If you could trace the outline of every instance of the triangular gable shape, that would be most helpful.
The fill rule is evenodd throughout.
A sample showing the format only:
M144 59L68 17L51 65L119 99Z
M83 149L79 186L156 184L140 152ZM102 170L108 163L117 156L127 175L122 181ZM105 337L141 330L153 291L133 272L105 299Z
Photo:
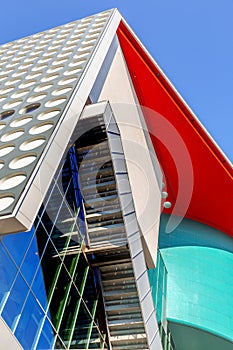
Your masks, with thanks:
M197 118L166 77L159 67L124 21L122 21L118 29L118 37L140 105L144 107L144 116L153 141L154 148L165 175L166 185L169 200L172 204L171 208L165 208L163 212L179 217L186 217L204 223L233 236L233 188L232 184L233 174L232 166L228 160L201 124ZM183 146L177 144L177 134L182 142Z
M161 341L170 341L170 335L164 337L165 318L158 327L155 308L148 277L148 268L160 267L156 287L162 275L164 280L161 297L166 299L166 269L160 257L156 262L161 209L171 215L166 230L170 232L185 217L205 223L233 236L231 210L233 206L232 167L192 112L124 21L117 10L111 10L4 45L0 47L0 84L0 234L29 230L39 220L46 231L52 220L55 228L57 224L57 209L65 200L66 194L52 198L49 189L54 185L61 194L58 177L62 172L68 149L72 184L70 188L77 202L71 217L60 213L61 224L66 224L67 231L60 230L59 238L67 237L76 244L63 247L60 257L83 253L88 266L99 269L95 279L101 281L104 309L103 316L106 320L107 334L106 341L115 349L162 349ZM77 221L82 206L83 229L70 227L70 219ZM83 293L88 279L84 277L76 305L86 300ZM40 206L48 200L45 206L45 226L39 212ZM49 204L55 216L46 221ZM71 335L68 347L74 344ZM99 343L92 343L96 346L104 347ZM68 214L70 208L65 204ZM75 279L72 274L71 283Z
M232 167L198 120L126 24L117 10L111 10L1 46L0 52L2 72L0 76L2 98L1 99L0 125L1 129L0 148L1 161L0 200L0 229L3 234L11 227L12 232L20 231L30 228L56 168L67 146L75 126L102 65L116 31L140 105L150 109L152 113L146 111L144 115L148 128L151 133L155 150L165 175L167 190L172 207L163 209L167 212L179 217L185 216L212 226L233 236L231 208L233 207ZM177 147L176 140L163 125L159 129L159 120L155 114L164 118L179 134L184 146ZM29 210L24 207L26 197L32 204ZM185 149L189 157L188 164L182 157ZM175 153L170 152L173 141ZM170 145L163 141L166 137ZM180 165L176 163L179 158Z
M110 10L22 39L0 46L0 56L2 72L0 76L1 87L0 122L1 131L0 144L1 170L0 179L0 233L6 233L26 230L30 228L36 215L62 156L65 152L74 129L114 36L120 21L120 14L115 10Z

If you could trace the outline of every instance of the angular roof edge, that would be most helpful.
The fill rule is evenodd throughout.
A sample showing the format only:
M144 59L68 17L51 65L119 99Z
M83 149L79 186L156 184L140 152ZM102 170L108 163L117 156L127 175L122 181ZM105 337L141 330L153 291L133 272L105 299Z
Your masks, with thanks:
M150 116L144 114L149 130L152 130L152 141L157 155L165 175L168 180L167 187L169 194L169 198L175 205L170 209L164 209L165 213L189 218L203 223L233 236L233 229L231 209L233 206L233 169L230 161L213 139L188 105L175 88L123 18L117 32L120 43L125 59L140 105L154 111ZM177 157L175 159L166 147L166 143L161 142L160 131L158 126L159 116L161 116L168 121L178 133L188 151L191 162L193 174L192 192L190 201L184 214L177 204L180 193L182 190L185 197L185 189L181 189L182 185L188 189L187 178L191 173L182 169L182 176L177 175L177 168L175 160L179 160L178 164L183 157Z
M166 88L176 101L181 103L178 104L181 106L183 105L184 110L190 114L190 117L195 119L197 123L195 126L205 140L208 144L212 146L221 162L223 162L229 172L233 177L233 164L208 131L188 104L183 97L179 92L171 81L165 74L160 66L155 60L140 40L139 38L126 21L122 15L122 21L119 28L125 34L130 35L130 38L135 46L143 56L147 63L150 69L155 70L155 73L161 75L157 77Z

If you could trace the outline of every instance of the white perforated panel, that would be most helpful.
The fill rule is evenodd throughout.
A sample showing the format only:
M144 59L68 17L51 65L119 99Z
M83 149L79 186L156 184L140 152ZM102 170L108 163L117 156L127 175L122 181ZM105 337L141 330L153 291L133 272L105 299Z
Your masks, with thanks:
M80 20L4 45L0 46L0 183L0 215L11 214L12 210L35 167L66 106L87 65L113 11L107 11L102 13Z
M0 234L20 231L30 228L42 202L52 178L69 142L78 120L80 114L110 47L120 21L121 17L117 10L109 10L93 16L80 20L4 45L0 46L0 191Z

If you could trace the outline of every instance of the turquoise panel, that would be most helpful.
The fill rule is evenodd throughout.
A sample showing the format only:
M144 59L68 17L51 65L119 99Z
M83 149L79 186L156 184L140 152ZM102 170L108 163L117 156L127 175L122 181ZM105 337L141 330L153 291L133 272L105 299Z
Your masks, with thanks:
M225 251L211 248L188 246L186 247L178 247L163 249L161 251L168 272L167 305L167 318L171 321L181 323L212 332L233 341L233 280L232 276L233 266L233 254Z
M156 318L158 323L161 324L166 318L166 305L167 283L167 271L161 255L160 251L158 251L157 258L157 265L155 269L152 269L148 270L148 275L151 287L151 290L154 303L156 311Z
M215 248L222 249L228 251L233 252L233 240L230 236L207 225L191 220L187 219L183 219L179 225L174 231L169 234L165 232L166 225L170 215L164 215L164 213L161 217L160 228L159 241L159 245L160 249L165 248L179 246L202 246Z

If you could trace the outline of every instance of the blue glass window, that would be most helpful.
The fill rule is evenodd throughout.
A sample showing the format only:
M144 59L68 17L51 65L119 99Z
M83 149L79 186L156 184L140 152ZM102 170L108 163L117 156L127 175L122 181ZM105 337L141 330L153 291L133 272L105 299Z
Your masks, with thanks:
M39 333L42 323L44 315L36 300L33 296L32 294L29 294L28 298L24 307L20 320L16 329L15 335L23 347L24 350L31 350L39 335Z
M14 278L16 274L16 268L13 262L5 250L5 249L0 242L0 304L2 304L8 293L12 284Z
M52 327L48 319L46 318L42 329L38 343L36 348L37 350L52 349L53 347L54 339L54 335Z
M47 299L45 287L43 274L42 269L40 266L36 274L34 281L32 285L32 289L40 303L45 310L47 306Z
M21 269L21 271L23 275L27 281L29 285L30 285L34 276L39 263L39 256L36 238L35 235L32 240L28 251L26 255L23 263Z
M25 282L20 274L18 274L6 303L3 310L2 315L5 321L12 330L15 324L15 323L20 315L20 312L23 304L26 298L27 292L28 292L28 288Z
M19 266L22 260L27 249L34 232L33 228L28 232L23 232L15 234L12 234L4 236L3 240L3 244L7 249L12 258L18 266Z

